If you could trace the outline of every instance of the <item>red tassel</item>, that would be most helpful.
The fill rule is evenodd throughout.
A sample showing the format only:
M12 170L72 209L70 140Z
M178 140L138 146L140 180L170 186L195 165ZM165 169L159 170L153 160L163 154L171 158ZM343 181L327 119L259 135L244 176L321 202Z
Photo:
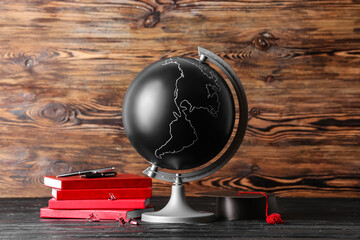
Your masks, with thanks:
M284 221L282 219L280 214L276 213L271 213L273 214L268 215L268 198L266 194L261 192L240 192L236 195L240 196L238 195L242 194L260 194L264 196L265 196L266 200L266 222L269 224L284 224Z
M282 224L284 223L282 219L280 214L276 213L274 213L270 214L270 215L266 217L266 222L269 224Z

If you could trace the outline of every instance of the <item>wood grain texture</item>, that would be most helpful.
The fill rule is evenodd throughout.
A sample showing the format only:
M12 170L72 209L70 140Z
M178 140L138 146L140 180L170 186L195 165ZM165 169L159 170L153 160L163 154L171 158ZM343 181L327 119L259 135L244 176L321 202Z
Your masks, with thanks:
M360 221L359 217L360 207L360 199L332 198L280 198L277 203L278 209L284 220L285 224L271 225L260 219L254 220L239 220L231 221L219 220L209 223L177 224L153 224L142 222L138 225L132 225L128 224L123 226L112 220L102 220L98 222L90 222L85 219L47 219L39 218L39 209L48 204L48 198L1 198L0 203L0 230L2 239L47 239L68 239L94 239L94 235L98 239L165 239L171 238L182 239L301 239L360 239ZM189 204L198 210L215 212L216 199L212 198L188 197ZM159 210L167 203L168 197L155 197L150 200Z
M224 58L234 69L241 79L247 94L249 106L249 126L243 143L235 157L222 170L207 178L187 185L188 195L221 189L250 190L272 192L280 196L333 197L360 197L360 191L360 25L360 1L355 1L170 1L166 0L132 1L105 0L67 1L0 1L0 197L30 197L49 196L49 188L42 187L43 175L114 165L121 172L139 174L149 165L135 151L126 138L121 121L122 100L130 82L145 66L162 58L174 56L197 57L197 45L209 49ZM154 195L168 195L170 190L169 184L154 181Z

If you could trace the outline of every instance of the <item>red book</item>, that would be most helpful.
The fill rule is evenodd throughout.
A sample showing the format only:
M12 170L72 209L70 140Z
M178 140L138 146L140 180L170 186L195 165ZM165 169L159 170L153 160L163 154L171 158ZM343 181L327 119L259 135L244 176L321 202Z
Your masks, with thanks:
M150 212L155 209L151 207L144 209L121 210L96 210L92 209L86 210L61 210L51 209L47 207L40 209L40 218L76 218L85 219L94 217L99 220L118 220L121 218L125 219L136 218L140 217L142 213L146 212Z
M114 188L140 188L151 187L152 183L150 177L145 177L132 174L119 174L113 177L91 178L82 178L79 176L62 177L50 176L44 176L44 185L50 187L60 189L91 189Z
M99 199L108 199L112 195L117 199L124 199L145 198L150 198L152 194L151 193L151 188L128 188L106 189L87 189L67 190L63 190L52 188L52 195L55 199L60 200L76 200Z
M49 200L49 208L52 209L144 209L148 206L150 202L150 198L138 199L127 199L105 200L101 199L87 200L57 200L53 198Z

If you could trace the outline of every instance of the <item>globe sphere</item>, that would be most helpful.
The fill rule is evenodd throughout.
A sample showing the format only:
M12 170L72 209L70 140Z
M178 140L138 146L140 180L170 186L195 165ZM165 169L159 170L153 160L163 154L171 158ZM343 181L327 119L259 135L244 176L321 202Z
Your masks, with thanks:
M207 64L198 60L182 57L175 57L161 60L153 63L140 72L132 82L127 91L124 99L122 116L124 128L129 141L137 151L141 155L150 162L162 168L177 170L184 170L194 168L206 163L218 155L225 146L232 133L235 119L235 109L232 94L226 82L218 72Z

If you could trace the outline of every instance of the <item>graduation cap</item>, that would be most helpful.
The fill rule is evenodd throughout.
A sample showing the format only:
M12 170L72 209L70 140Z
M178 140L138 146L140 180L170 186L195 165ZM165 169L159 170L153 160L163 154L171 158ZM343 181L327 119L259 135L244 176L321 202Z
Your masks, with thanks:
M264 219L269 224L280 224L284 223L282 219L280 214L276 213L277 209L276 197L273 195L268 195L262 192L245 192L223 191L216 192L201 193L201 195L212 197L216 197L216 208L215 215L217 219L230 220L241 220L260 219ZM269 216L269 212L271 213Z

